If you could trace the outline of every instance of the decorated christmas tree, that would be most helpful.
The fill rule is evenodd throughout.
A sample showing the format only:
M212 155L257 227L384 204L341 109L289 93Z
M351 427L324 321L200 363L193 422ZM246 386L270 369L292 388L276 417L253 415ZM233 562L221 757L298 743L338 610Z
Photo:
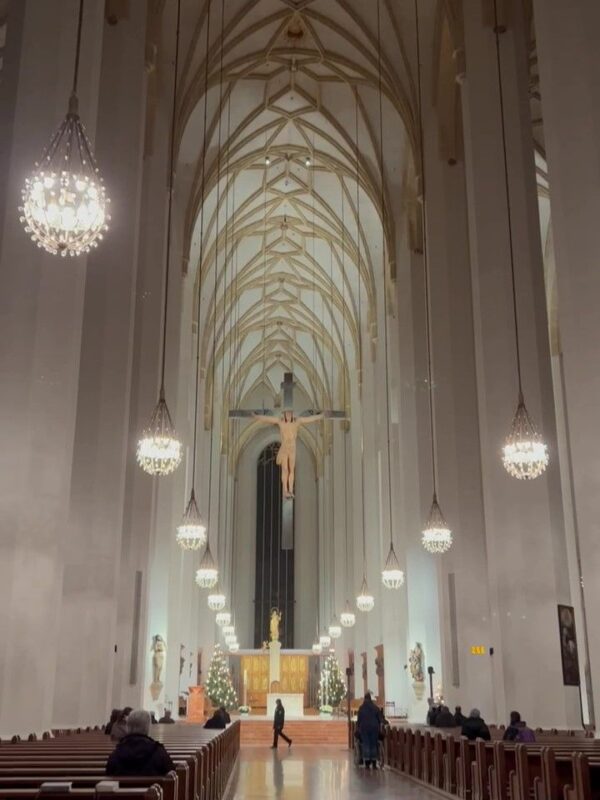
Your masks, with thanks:
M212 657L205 686L206 693L214 707L218 707L223 706L228 709L237 707L237 698L236 693L233 687L230 674L225 657L217 643Z
M329 706L333 708L339 706L346 693L346 688L341 673L339 664L335 653L330 653L324 660L321 671L319 693L319 703L321 707Z

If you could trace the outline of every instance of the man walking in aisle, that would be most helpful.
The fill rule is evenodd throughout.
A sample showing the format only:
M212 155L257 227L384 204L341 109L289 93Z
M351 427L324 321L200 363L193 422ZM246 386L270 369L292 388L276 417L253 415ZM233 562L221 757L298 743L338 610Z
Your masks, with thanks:
M274 737L273 744L271 749L276 749L278 744L278 739L280 735L288 744L291 748L292 740L285 735L283 731L285 720L285 710L281 700L277 698L274 716L274 725L273 723Z

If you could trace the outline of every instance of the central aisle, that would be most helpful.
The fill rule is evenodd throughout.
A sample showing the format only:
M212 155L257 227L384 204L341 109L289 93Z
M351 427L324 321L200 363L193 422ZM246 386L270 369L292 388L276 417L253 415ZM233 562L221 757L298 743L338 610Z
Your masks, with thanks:
M353 766L351 752L337 747L307 746L289 748L281 745L277 751L261 747L242 747L239 758L239 769L233 800L257 800L261 798L280 798L286 800L317 800L321 798L360 800L367 797L371 800L381 800L402 795L403 800L430 800L435 796L426 790L388 770L366 772Z

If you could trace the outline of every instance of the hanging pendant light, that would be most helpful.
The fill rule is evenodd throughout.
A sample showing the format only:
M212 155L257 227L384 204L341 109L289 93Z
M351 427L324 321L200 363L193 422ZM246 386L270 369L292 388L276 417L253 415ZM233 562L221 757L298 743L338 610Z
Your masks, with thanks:
M400 567L392 542L390 540L390 547L384 568L382 571L382 582L385 588L392 589L399 589L404 583L405 577L403 572Z
M232 645L237 644L237 638L234 632L229 634L226 634L224 638L226 644L230 649Z
M229 623L229 624L222 626L222 632L225 638L226 637L235 633L235 627L233 624Z
M199 550L206 544L206 527L202 521L195 497L194 489L192 487L190 498L184 513L181 524L177 528L176 540L180 547L185 550Z
M237 641L233 641L229 646L229 651L235 653L239 651L240 647L239 643Z
M32 173L27 177L22 191L21 222L34 242L49 253L64 256L78 256L97 246L110 222L109 200L92 151L91 145L79 116L77 90L84 0L80 0L73 83L67 114Z
M363 574L363 579L360 592L356 599L356 605L359 611L367 613L373 610L375 604L374 597L370 594L365 576Z
M340 621L342 626L348 628L355 626L356 619L355 615L351 609L350 605L347 599L344 611L340 614Z
M494 0L495 39L502 140L509 249L514 328L518 398L517 407L509 433L502 449L502 463L509 475L520 480L532 480L544 474L549 462L548 447L537 430L526 408L523 395L515 268L509 181L502 71L500 51L500 34L507 29L499 24L497 2Z
M320 635L319 639L319 643L322 651L328 649L331 645L331 638L329 634L325 633Z
M215 622L219 627L223 627L231 623L231 612L222 610L218 612L215 617Z
M512 422L511 430L503 446L502 457L503 466L512 477L522 480L532 480L542 475L549 463L548 448L537 430L526 409L522 394L520 392L516 412Z
M148 426L144 431L138 443L137 450L137 460L140 467L147 473L154 476L164 476L172 473L180 465L182 454L182 445L176 435L165 398L164 384L161 388L158 403L154 410Z
M226 602L226 598L225 594L221 591L217 581L217 584L214 591L209 594L207 598L207 603L210 610L220 612L225 608Z
M218 578L218 570L211 553L209 542L207 545L199 567L196 573L196 584L202 588L212 588L217 584Z
M329 626L328 631L329 636L334 640L340 638L342 634L342 630L340 625L338 623L337 615L334 615L332 622Z
M452 534L446 523L434 493L433 501L427 522L422 532L422 543L424 548L429 552L435 554L442 554L449 550L453 543Z
M433 389L432 340L430 298L430 283L428 253L428 218L426 196L426 179L422 111L422 89L418 0L414 4L417 64L419 144L423 215L423 255L426 335L428 395L429 405L429 422L431 449L432 482L433 488L431 510L421 536L422 546L430 553L441 554L449 550L453 542L451 530L447 527L437 499L437 488L435 411Z
M137 460L140 467L149 474L155 476L165 476L170 474L179 466L182 456L182 445L176 435L165 397L165 381L166 345L171 247L171 241L174 171L175 139L175 128L177 101L177 88L179 53L179 39L181 11L181 0L178 0L177 11L173 91L170 140L169 181L166 253L162 343L161 384L158 401L147 427L137 445Z
M317 655L321 655L322 651L322 647L319 640L315 640L312 645L312 650L313 654Z

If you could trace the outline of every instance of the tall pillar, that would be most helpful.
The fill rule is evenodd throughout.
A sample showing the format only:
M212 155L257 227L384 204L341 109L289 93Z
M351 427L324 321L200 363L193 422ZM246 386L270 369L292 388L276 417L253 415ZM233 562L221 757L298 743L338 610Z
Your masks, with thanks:
M563 373L566 437L570 459L571 487L579 555L576 572L581 578L585 605L590 615L600 601L600 588L597 577L600 566L599 523L596 500L600 485L600 453L597 430L597 409L600 403L600 376L597 371L600 282L600 187L598 183L600 168L600 57L595 34L600 24L600 5L588 0L572 0L568 5L555 0L534 0L535 24L544 124L544 132L550 179L551 222L554 242L558 292L558 324ZM595 696L600 697L600 634L595 626L589 625L589 671ZM585 652L584 622L582 616L577 620L580 656Z
M51 727L63 576L62 562L70 499L86 274L86 258L56 258L35 247L24 232L17 213L24 176L28 174L66 112L72 77L78 5L74 0L57 4L30 1L10 4L0 92L2 111L2 157L5 167L0 208L0 370L4 378L0 402L0 423L4 434L0 457L0 511L4 526L0 542L0 612L3 647L0 652L0 736L40 732ZM84 21L80 83L80 109L90 134L94 131L102 34L102 2L87 3Z
M519 482L504 472L499 453L517 403L517 394L509 254L494 33L487 23L480 0L463 0L466 72L462 93L472 281L483 498L491 614L490 644L494 647L494 692L499 720L515 707L535 725L571 727L580 723L578 690L563 686L556 603L569 603L570 599L558 465L546 311L528 99L527 38L520 3L511 4L510 25L501 42L521 352L526 403L549 445L551 461L545 475L532 482Z
M146 10L141 4L113 26L104 25L96 142L96 153L113 206L113 218L103 244L89 258L85 285L80 364L75 422L69 516L65 531L63 554L64 562L53 722L56 727L96 724L104 718L111 700L113 673L118 660L115 652L118 585L127 463L135 459L129 427L129 410L133 351L135 299L138 260L139 218L143 162L143 148L146 107L144 54ZM118 131L118 147L113 146Z

